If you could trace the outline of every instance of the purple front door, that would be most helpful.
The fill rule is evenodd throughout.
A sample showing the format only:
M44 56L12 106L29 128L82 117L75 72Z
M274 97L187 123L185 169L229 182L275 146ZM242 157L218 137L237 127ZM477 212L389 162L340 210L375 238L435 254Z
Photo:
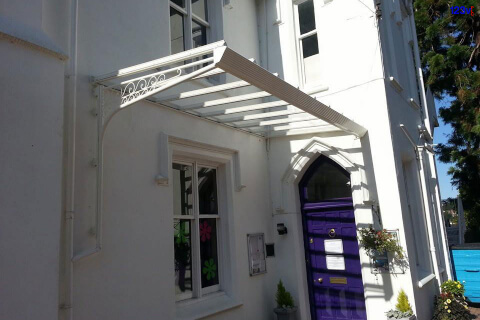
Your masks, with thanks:
M352 319L366 319L365 303L358 244L356 234L355 220L348 175L337 164L326 158L320 157L307 171L300 185L300 196L301 200L304 230L305 252L312 319L321 320ZM351 197L324 199L336 195L348 195Z

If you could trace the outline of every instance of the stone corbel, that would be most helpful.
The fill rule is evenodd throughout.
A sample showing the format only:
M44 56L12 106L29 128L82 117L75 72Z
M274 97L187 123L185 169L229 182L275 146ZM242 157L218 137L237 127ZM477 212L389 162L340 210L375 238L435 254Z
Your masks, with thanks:
M238 151L236 151L233 156L234 168L235 190L236 189L237 192L241 191L242 189L246 187L246 186L242 184L241 173L240 160L240 156Z
M169 152L168 135L162 132L159 138L159 173L155 177L155 181L157 185L164 186L169 186L169 162L170 164L169 158L170 154Z

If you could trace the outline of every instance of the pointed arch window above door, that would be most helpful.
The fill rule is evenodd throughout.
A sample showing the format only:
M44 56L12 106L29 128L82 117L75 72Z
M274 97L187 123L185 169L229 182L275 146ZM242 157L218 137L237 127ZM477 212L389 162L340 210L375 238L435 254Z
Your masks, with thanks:
M352 192L350 184L350 176L346 171L333 161L326 157L322 156L320 160L315 163L316 165L312 166L309 170L315 170L305 187L304 192L305 200L309 202L320 202L325 200L341 198L348 198L352 197Z

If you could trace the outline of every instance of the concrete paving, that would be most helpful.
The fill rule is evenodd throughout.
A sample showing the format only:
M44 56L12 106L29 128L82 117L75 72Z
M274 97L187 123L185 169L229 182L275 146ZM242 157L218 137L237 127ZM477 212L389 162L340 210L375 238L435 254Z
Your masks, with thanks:
M480 319L480 306L479 306L475 308L474 307L470 307L470 312L477 317L474 319Z

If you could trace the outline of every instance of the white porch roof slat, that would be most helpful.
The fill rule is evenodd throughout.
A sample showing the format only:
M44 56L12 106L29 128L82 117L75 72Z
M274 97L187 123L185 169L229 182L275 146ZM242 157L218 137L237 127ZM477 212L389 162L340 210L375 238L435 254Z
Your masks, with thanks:
M293 109L275 111L265 112L253 114L249 114L241 116L232 117L224 118L220 119L219 122L224 123L232 122L235 123L261 119L272 118L282 116L292 115L295 114L304 113L304 111L297 108ZM280 107L275 107L278 108Z
M278 131L285 131L293 129L309 128L314 127L321 127L325 126L329 124L322 120L316 119L312 120L309 120L290 123L284 125L272 126L260 126L248 128L253 132L256 133L268 133Z
M181 107L178 109L183 110L192 110L205 108L210 107L230 104L240 102L252 100L263 98L271 96L271 94L267 92L262 91L258 92L225 98L218 99Z
M285 117L274 119L270 119L257 121L253 121L246 123L234 123L237 128L248 128L260 126L268 126L280 124L291 123L308 120L318 120L316 117L308 113L304 112L300 114L296 114L292 116Z
M238 113L254 111L290 105L286 102L282 101L275 101L263 103L244 106L238 107L227 108L218 110L203 112L202 113L203 116L209 117L225 115L236 114Z
M195 77L188 81L193 81L201 79L206 78L217 75L221 74L226 73L225 70L218 68L215 69L211 71ZM254 63L255 63L255 59L253 58L249 58L248 60Z
M190 81L194 81L210 77L217 75L226 73L225 71L219 68L215 68L217 69L213 69L213 70L203 74L195 77L189 80Z
M251 84L247 82L242 80L243 81L237 81L220 85L189 91L170 95L162 97L156 98L155 101L160 103L168 101L179 100L196 97L209 94L221 92L244 87L251 86Z
M309 127L289 129L290 130L271 131L268 132L264 135L269 138L274 137L278 137L296 135L306 134L319 133L342 132L343 130L339 129L339 128L329 124L325 124L325 125Z
M325 89L317 88L315 92L304 92L284 81L274 74L255 64L253 59L247 59L227 47L223 40L215 43L123 69L93 78L93 84L102 88L110 88L120 91L121 99L118 105L103 107L103 101L99 104L101 108L103 130L116 112L143 99L184 112L188 113L248 132L265 136L275 136L306 132L344 131L361 137L366 133L366 129L310 95ZM239 79L231 82L216 85L202 79L224 73ZM251 86L260 91L254 91L234 90ZM213 100L210 95L219 93L228 97L219 98L216 94ZM175 87L175 93L164 93L167 89ZM186 103L182 100L190 98L192 102ZM269 97L276 101L264 101ZM200 81L195 84L191 81ZM199 85L204 87L199 89ZM99 96L103 99L103 94Z

